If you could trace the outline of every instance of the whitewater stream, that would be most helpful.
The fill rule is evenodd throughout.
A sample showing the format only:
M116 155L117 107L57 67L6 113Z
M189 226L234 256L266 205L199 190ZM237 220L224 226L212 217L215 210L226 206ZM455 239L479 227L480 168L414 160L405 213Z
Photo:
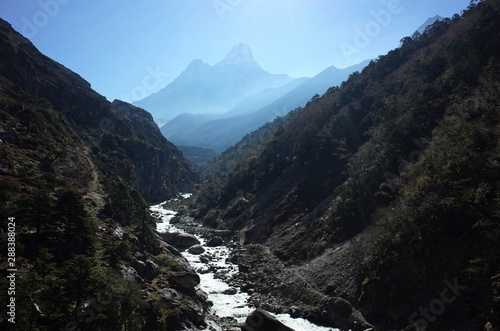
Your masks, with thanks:
M204 255L208 255L212 257L209 264L217 268L208 268L207 264L200 261L200 255L190 254L187 249L181 253L189 262L193 268L197 271L200 277L200 283L199 288L208 294L209 301L213 302L212 313L220 317L234 317L239 323L243 323L248 315L256 308L248 304L249 295L239 289L230 286L217 276L224 275L229 277L238 271L237 266L227 261L229 254L229 250L227 246L209 247L205 245L206 240L198 235L194 234L198 239L205 250ZM177 213L176 211L165 209L162 203L150 207L153 214L159 217L156 228L158 232L171 232L184 233L187 232L170 223ZM286 325L298 331L338 331L340 329L318 326L305 319L299 318L293 318L286 314L272 314L279 320ZM211 270L217 270L215 273Z

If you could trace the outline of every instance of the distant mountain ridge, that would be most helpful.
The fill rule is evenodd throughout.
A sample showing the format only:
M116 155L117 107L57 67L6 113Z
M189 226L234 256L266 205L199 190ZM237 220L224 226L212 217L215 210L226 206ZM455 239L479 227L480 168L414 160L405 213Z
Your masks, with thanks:
M327 68L312 78L298 78L279 88L267 89L246 98L237 103L232 109L221 115L216 115L212 118L205 116L196 116L184 114L161 126L161 133L176 145L190 145L213 149L219 153L238 142L243 136L257 129L261 126L279 116L284 116L293 109L304 106L315 94L322 95L331 87L338 86L353 73L361 70L368 65L371 60L367 60L350 67L341 69L331 66ZM238 63L238 65L257 66L248 47L242 44L237 46L227 55L225 59L217 64L226 63ZM442 16L436 15L427 19L416 31L422 34L426 28L435 22L444 20Z
M245 44L238 44L220 61L216 65L212 66L198 59L192 61L184 71L171 83L167 87L152 95L136 102L134 104L151 112L154 118L161 119L171 119L183 113L204 114L222 113L229 110L239 101L264 89L278 87L290 82L293 78L286 75L279 75L271 74L263 70L255 60L249 46Z
M273 91L265 91L244 100L227 113L218 118L201 122L199 117L192 117L190 122L185 120L187 116L182 115L168 123L161 128L163 134L176 145L188 145L199 146L213 149L219 153L238 142L244 135L255 130L279 116L284 116L294 109L303 106L316 94L324 94L328 88L339 85L349 77L353 72L360 71L370 62L368 60L350 67L342 69L331 66L312 78L306 79L297 79L287 84L292 89L285 89L285 86L273 89L283 93L272 94ZM180 129L181 116L184 127ZM253 106L254 111L250 111Z

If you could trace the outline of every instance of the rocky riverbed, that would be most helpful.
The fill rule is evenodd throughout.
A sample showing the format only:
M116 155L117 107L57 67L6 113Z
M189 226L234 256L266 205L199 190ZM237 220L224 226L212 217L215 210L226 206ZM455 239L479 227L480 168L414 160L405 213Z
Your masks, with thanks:
M301 311L300 305L296 305L285 308L276 300L262 293L262 289L278 284L271 279L275 276L270 266L267 282L260 277L261 285L252 281L253 273L244 258L246 251L244 247L232 241L232 234L227 231L221 231L205 228L185 213L182 200L175 199L151 207L151 211L157 218L157 232L165 241L178 249L200 276L200 282L199 289L205 292L213 305L208 324L212 330L239 330L253 311L258 307L263 308L274 313L278 321L298 331L314 330L341 330L327 327L316 325L304 318L308 315ZM260 268L256 274L262 274ZM272 264L276 261L265 261Z

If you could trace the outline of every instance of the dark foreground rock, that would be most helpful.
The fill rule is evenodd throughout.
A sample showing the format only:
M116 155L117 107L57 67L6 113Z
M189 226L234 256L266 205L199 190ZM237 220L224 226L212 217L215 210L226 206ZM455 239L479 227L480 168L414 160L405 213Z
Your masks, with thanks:
M293 331L295 330L285 325L279 321L272 315L266 311L258 307L252 314L248 316L245 322L240 328L244 331Z

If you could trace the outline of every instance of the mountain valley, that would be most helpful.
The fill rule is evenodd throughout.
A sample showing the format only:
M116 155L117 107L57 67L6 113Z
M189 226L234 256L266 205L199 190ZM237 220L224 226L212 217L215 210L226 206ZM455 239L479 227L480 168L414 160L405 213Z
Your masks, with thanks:
M16 306L3 305L0 326L6 330L287 330L420 331L424 330L493 331L500 330L500 0L472 1L466 10L450 18L434 17L413 35L402 38L400 46L381 56L344 69L331 66L312 78L267 73L255 60L248 44L238 44L215 66L196 59L167 87L133 105L116 99L111 102L97 92L82 77L43 54L7 22L0 18L0 247L0 301ZM5 289L13 288L11 274L15 273L15 296ZM160 128L155 123L170 120Z

